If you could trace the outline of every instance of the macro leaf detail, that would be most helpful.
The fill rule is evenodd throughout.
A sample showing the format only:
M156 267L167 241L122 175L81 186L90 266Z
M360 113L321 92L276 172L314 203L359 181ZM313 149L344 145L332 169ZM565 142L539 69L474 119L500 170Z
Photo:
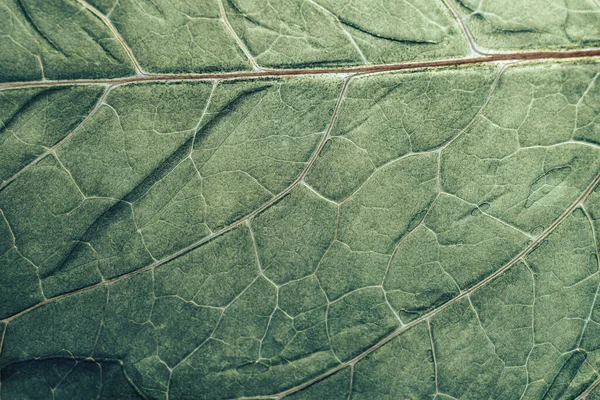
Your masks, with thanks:
M285 0L268 2L252 0L0 0L0 399L201 399L600 399L600 103L600 5L596 0L512 2L456 0L394 1Z

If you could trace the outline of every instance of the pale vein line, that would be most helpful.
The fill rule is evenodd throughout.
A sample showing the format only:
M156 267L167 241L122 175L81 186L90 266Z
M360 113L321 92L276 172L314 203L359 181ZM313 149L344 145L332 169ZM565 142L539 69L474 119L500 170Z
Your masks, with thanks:
M600 377L594 381L583 393L576 398L576 400L580 400L585 399L594 388L599 384L600 384Z
M108 86L98 100L95 106L79 124L68 134L58 142L49 148L47 148L45 152L40 155L12 176L4 181L0 185L0 192L9 184L17 178L24 172L47 156L54 153L60 146L68 140L85 125L96 112L100 109L108 95L114 86Z
M327 13L331 15L337 22L342 30L348 38L351 44L355 49L361 58L364 64L369 64L368 60L360 48L357 44L352 35L345 29L343 24L337 15L328 9L324 7L320 4L313 0L307 0L312 4L317 7L323 10Z
M350 384L349 391L348 395L347 400L350 400L352 396L353 388L353 384L355 371L354 370L354 366L351 366L350 374Z
M532 286L532 294L531 315L531 323L532 341L532 345L530 350L525 361L524 365L526 373L526 383L525 388L518 400L522 400L525 395L530 384L530 373L528 367L529 362L531 355L536 347L535 330L535 320L536 298L537 294L536 287L536 281L535 274L533 270L525 259L520 260L525 266L530 274L531 278Z
M145 75L145 73L135 57L132 51L118 31L107 17L96 8L84 0L77 0L81 5L101 20L108 28L115 37L122 47L128 56L130 60L134 66L137 75Z
M212 83L211 91L209 95L201 116L197 124L194 129L193 139L190 152L190 157L193 152L193 150L198 132L199 132L205 117L208 113L209 108L212 104L213 95L219 83L218 79Z
M441 158L441 152L445 149L459 137L468 130L473 125L474 125L478 118L483 115L483 112L487 107L492 98L500 80L504 72L511 64L505 64L500 66L498 70L494 80L491 85L487 96L480 107L477 112L465 127L457 134L440 147L440 160Z
M233 37L239 47L252 65L254 71L260 71L261 69L254 58L250 51L234 30L230 24L227 17L222 0L216 0L218 1L221 17L221 19L232 37Z
M466 25L464 20L452 2L452 0L443 0L443 1L455 18L467 41L471 52L471 54L484 55L490 54L483 51L478 47L470 31Z
M326 197L321 194L315 189L307 183L305 182L307 181L302 181L303 185L318 197L323 200L330 203L335 205L337 208L340 204L339 203Z
M16 238L11 226L2 209L0 209L0 217L5 221L11 235L13 247L17 248L16 243Z
M439 391L438 380L438 370L434 343L433 336L433 332L431 326L430 320L428 319L426 320L427 324L432 354L432 358L434 366L434 375L435 383L436 395L440 393Z

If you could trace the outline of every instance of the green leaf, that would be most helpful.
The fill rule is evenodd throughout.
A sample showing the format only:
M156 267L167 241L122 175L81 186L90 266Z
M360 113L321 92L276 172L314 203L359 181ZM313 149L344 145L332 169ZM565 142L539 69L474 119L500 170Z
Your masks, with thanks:
M0 4L0 398L5 399L437 399L600 399L600 4L596 1L342 0L52 0L3 0Z

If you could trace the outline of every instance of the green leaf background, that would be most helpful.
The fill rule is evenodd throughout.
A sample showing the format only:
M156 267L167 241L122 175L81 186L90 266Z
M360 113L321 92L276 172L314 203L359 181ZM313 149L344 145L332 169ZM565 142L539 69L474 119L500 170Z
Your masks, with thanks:
M600 2L589 0L0 0L0 399L371 399L600 399L600 256Z

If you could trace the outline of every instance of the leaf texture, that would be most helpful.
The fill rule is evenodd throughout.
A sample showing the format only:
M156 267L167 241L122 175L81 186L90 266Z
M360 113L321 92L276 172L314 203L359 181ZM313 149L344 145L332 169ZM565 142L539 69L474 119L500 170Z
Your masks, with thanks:
M371 399L600 399L600 63L600 5L594 0L566 1L426 0L422 1L254 0L0 0L0 399Z

